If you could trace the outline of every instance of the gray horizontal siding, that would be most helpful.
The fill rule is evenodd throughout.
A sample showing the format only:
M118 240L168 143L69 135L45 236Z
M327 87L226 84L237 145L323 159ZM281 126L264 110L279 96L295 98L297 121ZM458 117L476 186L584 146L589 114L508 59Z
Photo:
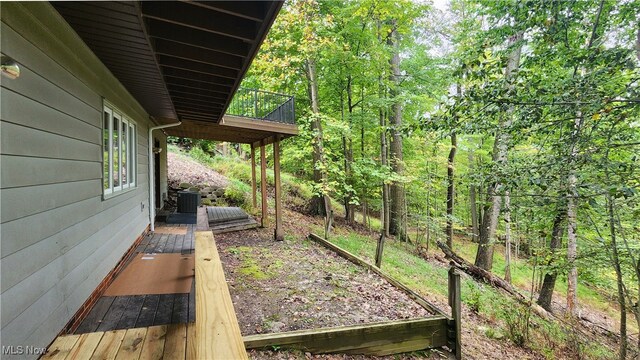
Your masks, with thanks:
M101 180L87 180L75 182L65 182L57 184L52 184L8 189L0 190L1 207L0 216L0 223L4 223L31 215L36 214L67 205L92 197L97 197L102 195L101 184Z
M117 260L126 250L130 244L121 240L136 232L142 232L146 225L144 214L140 215L139 209L133 209L129 212L123 213L119 220L114 222L114 228L105 228L83 243L72 250L67 257L60 257L46 267L47 276L37 279L30 279L31 287L39 287L45 290L43 295L31 294L35 300L26 307L21 304L14 304L20 295L10 291L3 295L3 343L17 343L27 340L42 325L54 331L44 335L53 338L86 299L96 286L114 265L113 259ZM46 319L52 316L57 316L56 312L61 312L65 315L63 322L49 325ZM71 268L67 259L73 257L79 261ZM16 309L21 312L10 313L8 309ZM5 310L5 297L10 302ZM5 316L10 318L5 322ZM133 215L137 210L138 216ZM28 292L32 289L23 289Z
M0 160L3 169L0 175L1 223L0 273L2 345L23 345L46 346L55 336L148 225L147 132L150 122L147 114L69 27L48 3L3 3L1 31L2 52L16 60L21 66L21 76L14 80L3 79L0 89ZM137 124L137 186L106 199L102 195L102 133L101 126L103 98L115 105Z
M102 146L97 144L81 140L75 139L41 130L6 122L0 123L0 153L7 155L13 155L48 158L74 160L100 162L102 161Z
M26 127L35 128L55 134L66 136L70 138L82 140L97 144L101 144L101 138L100 133L96 133L96 126L81 121L46 105L23 96L13 91L7 89L3 89L1 100L1 109L0 113L3 121L19 124Z
M49 58L41 56L42 52L34 45L16 32L8 26L2 23L0 38L2 42L2 52L16 59L21 59L20 64L22 68L35 69L41 74L45 74L47 81L53 85L59 87L94 109L101 110L102 106L102 102L99 96L95 96L95 92L90 90L88 86L74 76L68 76L68 72L59 64ZM87 121L82 117L78 117L82 121ZM22 80L20 84L28 85ZM100 126L99 121L98 123L94 125Z
M2 154L0 158L3 168L2 174L0 176L1 188L8 188L29 186L61 183L65 182L98 179L102 179L102 172L101 163L94 161L82 161L66 159L58 159L16 156Z

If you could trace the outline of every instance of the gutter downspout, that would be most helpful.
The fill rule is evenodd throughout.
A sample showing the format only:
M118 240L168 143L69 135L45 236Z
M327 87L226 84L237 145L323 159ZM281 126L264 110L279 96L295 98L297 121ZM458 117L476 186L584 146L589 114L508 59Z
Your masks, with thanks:
M154 222L155 224L155 193L154 195L155 185L154 173L155 167L154 161L153 146L153 139L152 134L153 130L164 129L164 128L173 127L181 125L181 120L177 123L156 126L149 128L148 133L148 161L149 165L148 169L149 189L149 207L150 227L150 231L153 232L155 231Z

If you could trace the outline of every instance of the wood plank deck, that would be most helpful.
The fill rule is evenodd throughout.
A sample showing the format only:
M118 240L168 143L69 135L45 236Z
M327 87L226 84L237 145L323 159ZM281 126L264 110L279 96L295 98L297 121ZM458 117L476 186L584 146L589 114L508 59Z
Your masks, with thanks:
M209 226L213 233L214 234L218 234L222 233L249 229L258 227L258 223L251 217L241 209L237 207L226 207L210 206L206 208L206 212Z
M62 335L55 339L42 359L247 359L247 355L225 278L222 266L211 231L199 231L195 235L197 245L196 260L196 285L197 297L196 306L200 315L195 323L195 307L190 306L188 294L153 295L106 298L101 298L87 319L86 327L92 331L81 334ZM154 323L160 319L172 323L149 326L140 325ZM126 326L123 329L100 331L101 328L115 326ZM130 318L127 313L133 314Z
M87 316L74 332L76 334L125 329L138 328L159 325L194 322L195 318L195 280L189 294L170 294L162 295L152 294L144 295L100 297ZM148 235L136 249L136 253L180 253L184 255L194 253L194 235L195 225L177 225L157 224L158 232Z
M83 334L65 335L58 337L52 344L42 359L63 359L67 360L76 359L80 360L87 359L186 359L197 359L192 351L187 351L188 336L194 334L193 329L196 325L192 324L175 324L97 332Z

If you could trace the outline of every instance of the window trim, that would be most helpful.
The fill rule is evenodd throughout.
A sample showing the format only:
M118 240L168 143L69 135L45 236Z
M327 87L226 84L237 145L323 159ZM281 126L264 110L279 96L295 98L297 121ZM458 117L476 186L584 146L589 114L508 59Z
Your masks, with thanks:
M103 200L137 189L137 175L138 163L137 156L138 152L137 145L137 132L138 124L108 101L103 100L102 125L101 129L102 133L102 180L101 184L102 188ZM123 184L122 168L123 144L125 147L125 168L127 184ZM114 127L115 121L118 121L117 133L118 137L117 154L114 154ZM114 160L117 155L118 162L117 177L119 181L118 186L114 186ZM105 131L108 131L108 148L107 150L104 143ZM109 114L108 123L108 130L105 127L105 114ZM105 160L108 159L108 165L105 171ZM108 181L108 188L104 187ZM109 177L106 182L105 176ZM125 131L122 130L126 127Z

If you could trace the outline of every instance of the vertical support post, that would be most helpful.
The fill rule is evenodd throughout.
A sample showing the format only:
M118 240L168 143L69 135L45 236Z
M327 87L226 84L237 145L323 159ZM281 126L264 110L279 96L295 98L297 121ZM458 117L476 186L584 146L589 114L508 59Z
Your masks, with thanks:
M462 359L461 346L461 305L460 282L460 275L451 263L448 275L448 301L451 308L451 315L452 319L449 325L449 344L454 353L457 360Z
M377 244L375 262L376 267L380 268L381 266L382 258L384 247L385 236L384 235L384 230L380 235Z
M253 144L251 144L251 151L250 155L251 159L251 176L252 198L252 203L253 209L257 209L257 199L256 178L256 171L255 152L255 148Z
M260 148L261 164L261 188L262 208L261 225L263 228L268 226L268 219L267 198L268 198L267 193L267 187L266 164L266 156L264 143L262 143Z
M280 241L284 240L284 235L282 227L282 215L281 192L280 165L280 155L279 136L276 136L275 140L273 144L274 162L274 174L275 196L275 210L276 214L274 237L276 241Z

